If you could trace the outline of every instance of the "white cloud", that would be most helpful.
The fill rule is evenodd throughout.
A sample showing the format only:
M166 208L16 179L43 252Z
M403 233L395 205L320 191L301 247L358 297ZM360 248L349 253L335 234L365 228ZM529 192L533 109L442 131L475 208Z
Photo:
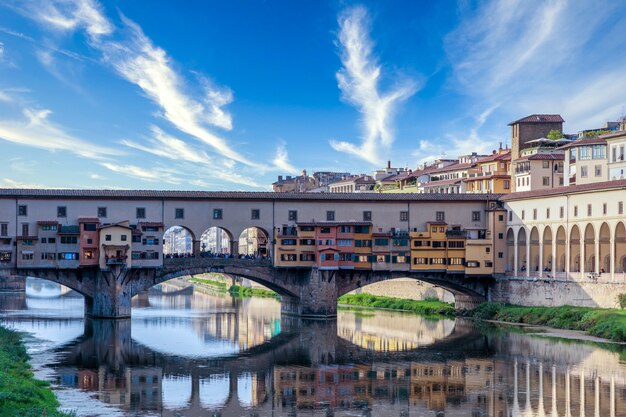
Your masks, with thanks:
M106 179L106 178L99 174L95 173L90 173L89 176L90 179L97 180L102 180Z
M52 188L45 185L33 183L27 183L9 178L0 178L0 188L32 188L36 189L47 188Z
M568 123L565 128L572 131L599 126L602 122L617 118L626 92L626 80L618 69L626 66L626 56L614 52L626 49L626 37L620 35L626 20L617 18L620 2L571 2L564 0L550 0L538 3L521 0L479 2L475 9L465 8L461 11L461 24L446 37L446 48L454 75L453 83L460 92L473 98L477 107L498 109L499 116L514 119L533 113L561 113ZM478 117L478 129L484 122ZM506 102L506 107L497 106Z
M123 155L119 151L111 148L94 144L75 137L59 126L48 119L52 111L47 109L37 109L25 108L23 111L24 119L18 120L0 120L0 139L22 145L53 151L66 151L71 152L79 156L94 159L106 159L106 157Z
M273 161L274 166L280 170L287 173L294 174L298 174L300 171L289 162L288 153L284 144L280 144L277 148L275 157Z
M102 162L100 165L114 172L123 174L127 176L150 182L165 182L171 184L179 184L183 181L176 177L174 171L172 170L161 168L144 168L134 165L126 165L107 162Z
M211 163L211 158L203 151L192 147L185 142L179 139L167 134L162 130L156 126L151 126L152 136L148 141L147 145L140 144L129 140L122 140L121 143L126 146L172 160L181 160L196 163L207 164Z
M357 108L362 115L362 123L363 137L360 145L342 141L331 140L330 144L335 150L351 154L374 164L378 164L383 157L380 147L389 148L394 140L391 123L397 105L411 96L417 91L417 85L415 81L408 79L396 80L396 84L386 92L380 92L381 67L373 53L373 45L368 33L368 15L366 9L360 5L348 9L339 15L339 24L340 30L338 39L340 48L343 67L336 75L343 99Z
M57 30L66 31L73 31L80 28L85 29L89 36L93 38L110 34L113 30L113 26L102 14L101 7L97 2L90 0L56 1L36 1L26 5L24 12L29 14L27 16L33 18L48 26Z
M0 61L4 60L3 59L5 50L4 43L0 42Z

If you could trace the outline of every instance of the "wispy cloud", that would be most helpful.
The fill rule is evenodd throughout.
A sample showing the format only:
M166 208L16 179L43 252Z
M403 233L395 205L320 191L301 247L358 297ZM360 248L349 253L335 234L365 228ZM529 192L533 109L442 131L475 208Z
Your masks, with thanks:
M25 5L24 9L29 15L29 17L36 19L51 28L62 31L73 31L77 29L84 29L90 37L95 38L100 36L109 34L114 30L113 26L104 16L102 12L101 7L97 2L90 0L75 0L71 1L53 1L33 2Z
M287 150L284 144L280 144L277 148L276 155L273 161L275 167L282 171L287 173L298 174L299 170L290 163Z
M52 188L45 185L34 183L28 183L20 181L15 180L10 178L0 178L0 188Z
M102 162L100 165L114 172L142 180L152 182L163 182L171 184L179 184L183 181L175 175L175 171L171 169L154 167L149 168L145 168L134 165L126 164L118 164L110 162Z
M5 51L4 43L0 42L0 61L2 61L4 56L4 49Z
M530 113L561 113L568 122L567 128L576 130L588 127L595 127L604 121L615 118L626 94L626 80L617 69L626 66L626 56L614 52L626 48L626 37L618 35L626 22L622 19L616 19L616 12L621 6L619 2L571 2L564 0L550 0L538 3L521 0L479 2L476 8L463 8L460 25L446 37L445 45L454 75L453 84L462 93L472 97L476 106L488 109L506 102L506 108L497 108L501 117L520 117ZM600 92L588 88L593 84L604 89ZM583 100L572 100L573 95Z
M366 9L360 5L346 10L339 16L339 32L338 41L343 68L338 71L336 75L343 99L357 108L362 115L362 124L363 136L360 146L349 142L332 140L330 144L335 150L348 153L374 164L379 163L383 156L380 148L389 148L394 140L391 123L398 104L407 99L417 91L417 83L413 80L407 78L397 79L394 86L385 92L381 92L380 84L382 68L377 59L373 54L373 44L369 36L369 17Z
M124 154L118 150L94 144L76 137L66 131L60 126L50 120L51 110L44 109L23 108L22 112L24 117L18 120L0 120L0 139L22 145L53 151L67 151L82 157L94 159L105 159L111 156L118 156Z
M194 148L182 140L167 134L157 126L151 126L152 135L148 140L146 145L129 140L122 140L120 144L145 152L158 156L173 160L181 160L194 163L209 164L211 160L207 153L199 149Z

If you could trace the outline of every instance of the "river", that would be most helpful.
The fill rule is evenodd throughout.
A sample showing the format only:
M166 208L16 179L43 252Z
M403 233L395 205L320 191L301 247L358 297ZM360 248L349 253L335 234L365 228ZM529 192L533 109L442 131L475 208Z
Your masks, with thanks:
M133 300L132 320L96 321L83 319L83 298L45 281L28 279L26 293L12 292L0 293L0 324L26 332L26 342L37 377L52 382L63 409L76 411L78 416L307 416L524 417L565 416L626 417L626 347L533 336L461 320L435 320L399 312L340 310L337 321L305 321L281 316L279 301L265 298L237 298L183 285L181 281L159 286Z

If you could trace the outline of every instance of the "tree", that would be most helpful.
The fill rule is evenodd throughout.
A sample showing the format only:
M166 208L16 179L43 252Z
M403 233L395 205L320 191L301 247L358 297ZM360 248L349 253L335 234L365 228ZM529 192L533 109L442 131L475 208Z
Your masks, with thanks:
M561 131L554 129L548 133L547 138L553 140L558 140L563 138L563 134Z

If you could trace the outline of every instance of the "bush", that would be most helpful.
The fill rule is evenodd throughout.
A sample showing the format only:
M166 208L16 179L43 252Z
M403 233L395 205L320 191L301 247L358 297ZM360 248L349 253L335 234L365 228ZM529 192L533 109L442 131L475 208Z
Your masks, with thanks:
M617 295L618 299L618 302L621 309L626 309L626 293L621 293Z

